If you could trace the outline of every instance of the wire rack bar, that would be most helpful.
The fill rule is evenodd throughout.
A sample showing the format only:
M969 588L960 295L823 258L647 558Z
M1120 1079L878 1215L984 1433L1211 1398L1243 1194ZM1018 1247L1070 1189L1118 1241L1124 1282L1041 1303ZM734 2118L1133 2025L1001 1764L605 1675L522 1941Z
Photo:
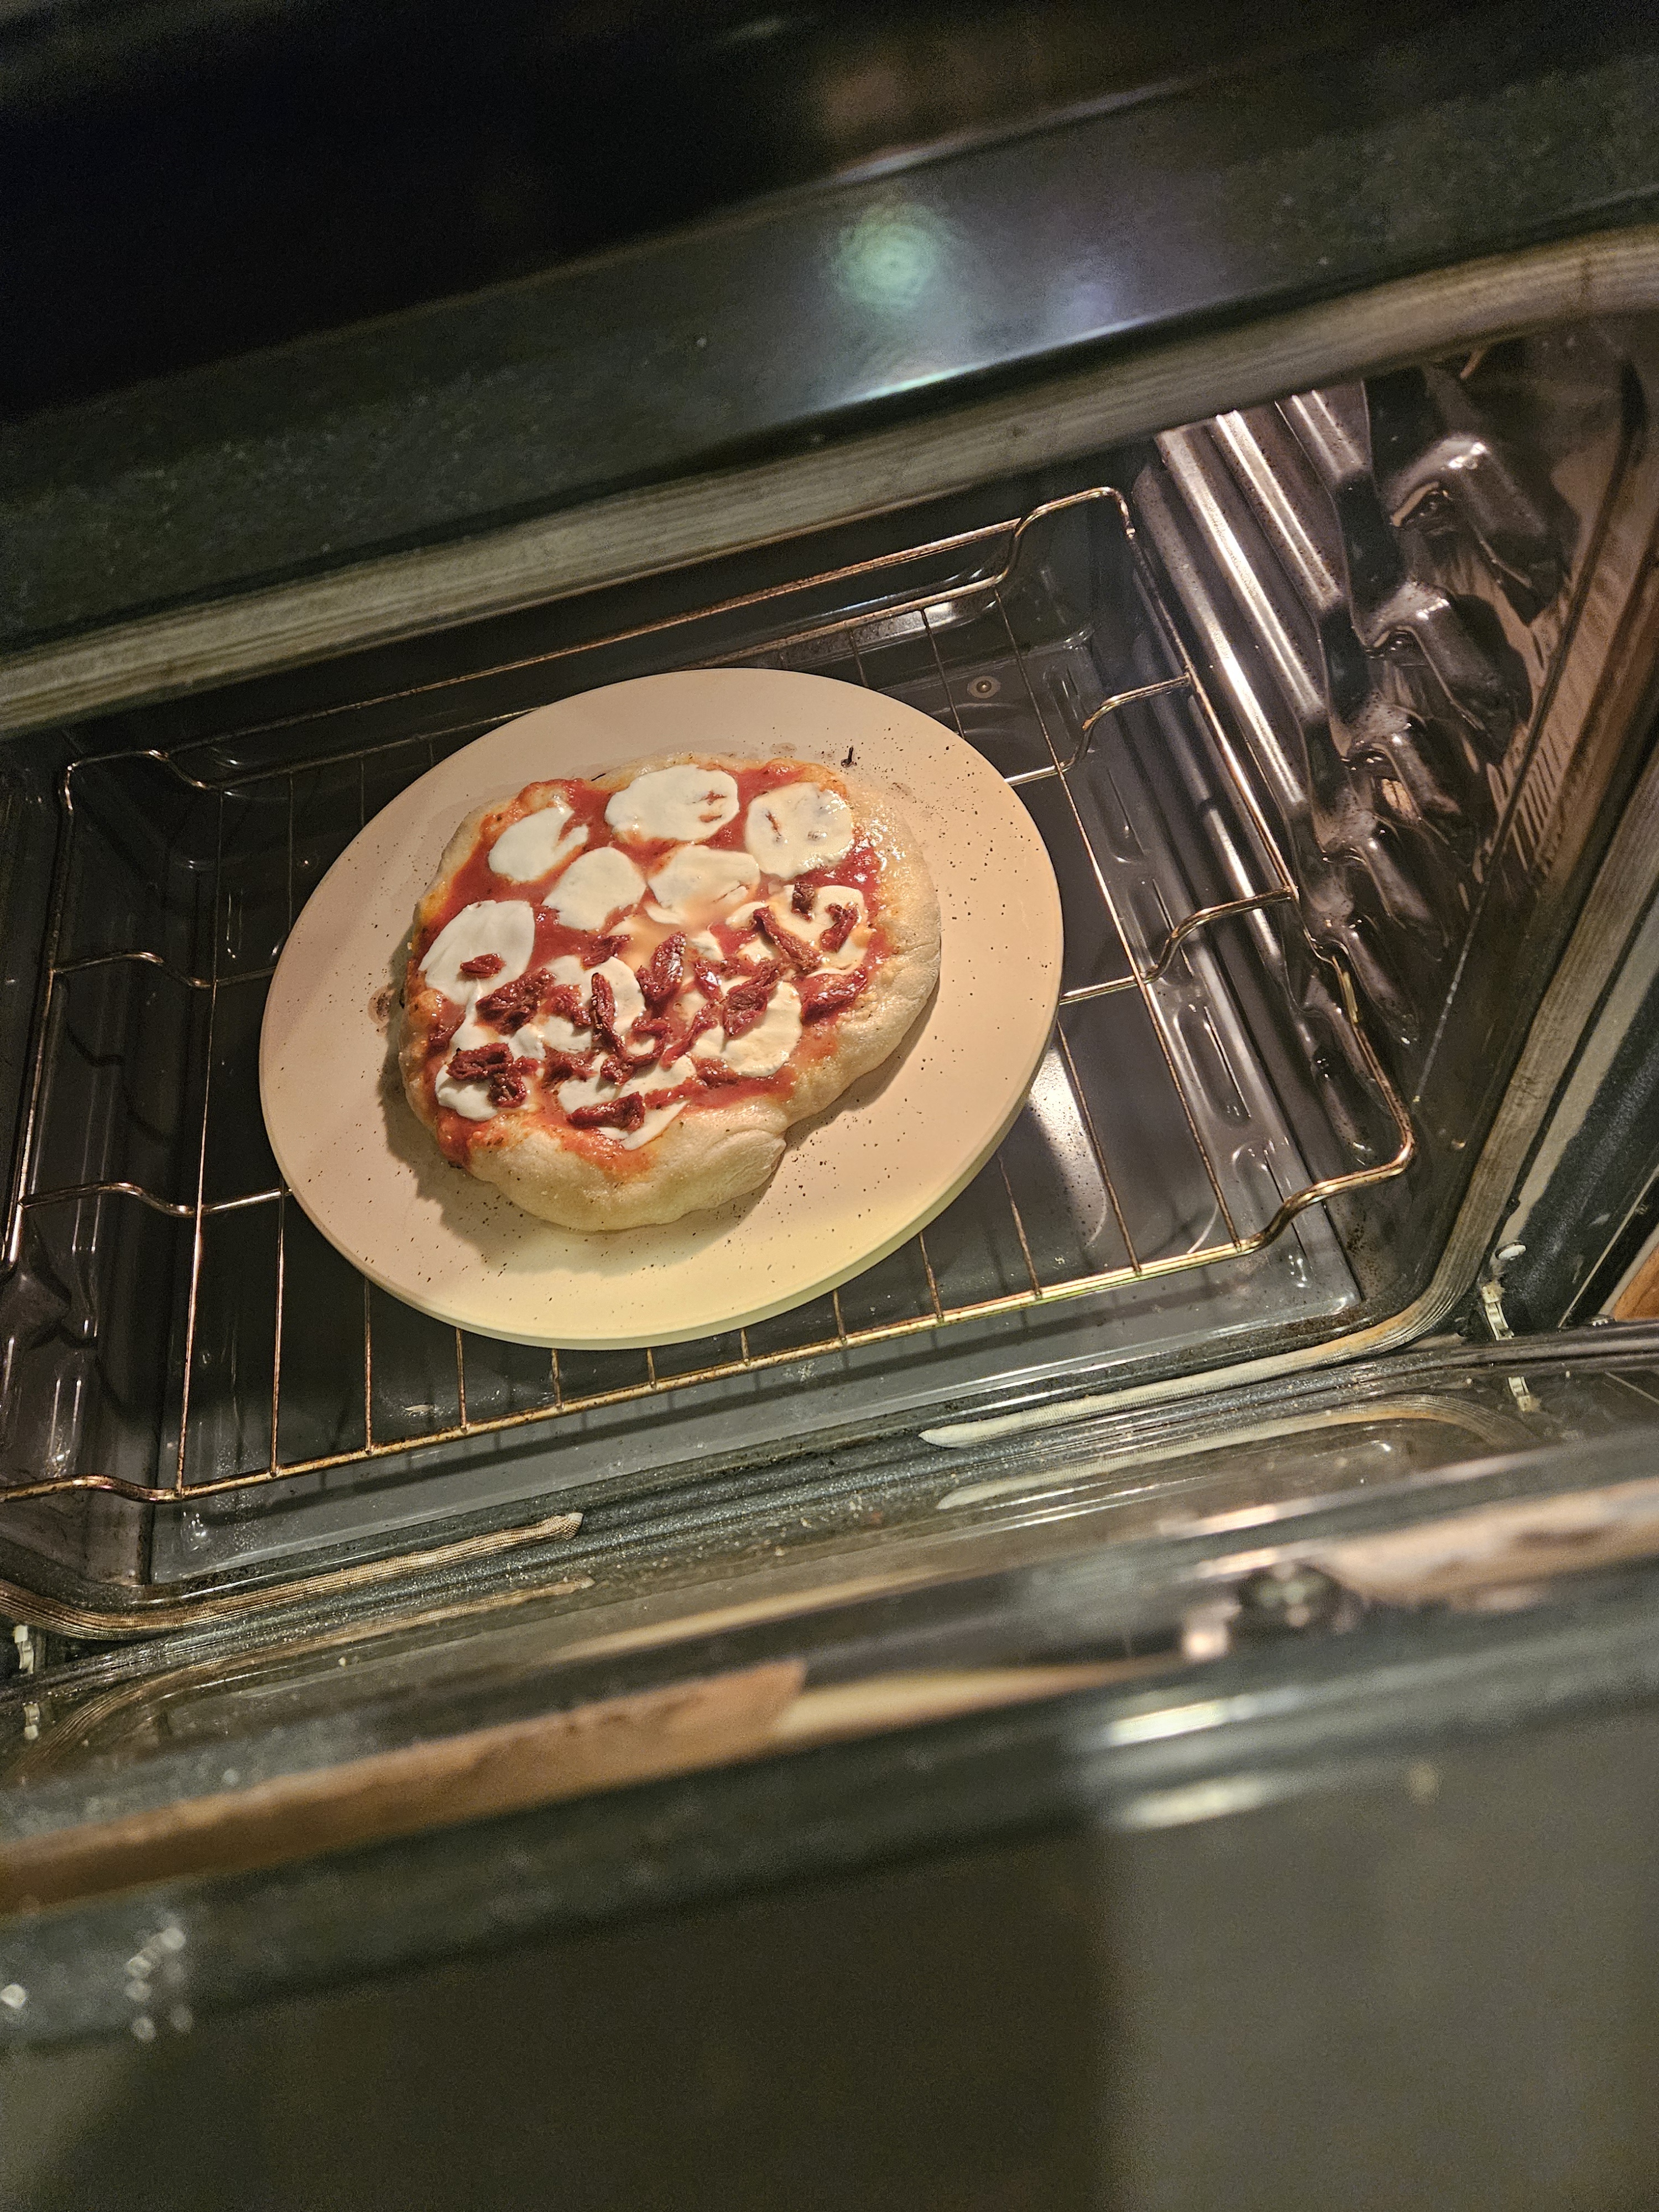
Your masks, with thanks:
M574 1390L556 1349L549 1354L551 1401L495 1414L473 1411L469 1401L465 1336L454 1331L455 1419L395 1439L375 1435L374 1319L369 1283L362 1281L362 1445L284 1460L281 1448L284 1333L289 1322L289 1192L280 1184L226 1199L206 1198L209 1095L195 1152L193 1199L173 1201L124 1178L42 1188L33 1185L53 994L72 975L125 963L151 967L207 998L207 1054L222 988L269 979L270 966L221 975L219 890L223 856L225 792L275 783L283 793L288 922L296 913L295 777L356 763L359 819L367 810L367 755L363 748L235 776L232 786L204 781L160 750L102 757L149 763L216 803L214 933L209 975L199 978L155 951L136 948L60 959L68 837L60 852L8 1245L15 1260L29 1212L54 1203L122 1197L191 1226L175 1457L170 1484L151 1486L97 1472L30 1479L0 1490L0 1503L88 1490L156 1504L232 1492L799 1364L803 1367L956 1326L1053 1307L1252 1254L1272 1243L1304 1210L1401 1173L1415 1150L1408 1118L1366 1035L1352 981L1340 960L1309 940L1309 954L1333 974L1364 1065L1397 1132L1392 1157L1284 1192L1272 1217L1253 1233L1241 1233L1183 1082L1156 987L1195 933L1277 904L1297 906L1296 887L1227 732L1169 613L1122 494L1105 486L1036 508L1021 520L624 633L606 645L660 635L702 617L786 605L798 592L883 577L918 561L1000 544L999 567L852 615L834 616L699 663L719 666L807 650L819 659L838 652L871 689L870 653L910 636L925 639L945 717L969 743L940 640L957 620L993 615L1003 631L1044 757L1006 774L1010 785L1055 784L1128 972L1063 991L1054 1044L1126 1257L1123 1264L1045 1278L1004 1156L998 1155L1000 1186L1024 1280L995 1295L949 1301L925 1235L914 1240L927 1297L921 1310L849 1327L839 1289L830 1294L834 1333L763 1350L740 1328L735 1354L676 1372L660 1372L652 1347L640 1347L637 1379ZM1140 702L1184 696L1202 723L1232 798L1250 823L1272 879L1265 887L1169 917L1160 943L1138 945L1072 785L1106 719ZM1171 674L1115 691L1075 718L1076 743L1060 743L1003 596L1029 532L1048 518L1092 501L1115 508L1138 589ZM1225 1233L1176 1253L1138 1250L1067 1030L1096 1000L1137 994ZM204 1223L267 1204L275 1206L274 1345L270 1365L269 1462L262 1468L185 1480ZM390 752L419 743L431 761L442 738L489 724L471 715L447 730L404 733L368 750ZM59 799L72 828L78 776L101 763L82 759L64 772ZM386 696L394 702L446 690L456 678ZM585 647L502 665L509 670L558 659ZM280 721L255 725L241 737L288 727Z
M51 971L57 979L125 964L143 965L155 969L183 988L205 992L237 984L268 981L275 973L275 964L244 970L216 979L197 976L151 951L143 950L123 950L85 956L61 964Z
M45 1188L27 1194L19 1200L20 1210L108 1196L135 1198L154 1212L174 1218L191 1220L239 1212L257 1206L273 1203L289 1194L285 1186L276 1186L222 1200L185 1202L164 1200L137 1183L121 1179Z
M275 1269L273 1350L270 1403L270 1468L280 1465L279 1427L286 1284L286 1195L278 1199L276 1261Z
M185 1484L203 1249L204 1199L211 1104L210 1093L204 1097L197 1158L192 1238L186 1302L175 1468L175 1488L182 1490ZM215 1018L217 1012L220 930L218 896L222 872L224 827L224 799L222 793L217 800L215 830L214 899L211 945L211 976L208 1001L206 1059L210 1071L212 1066Z
M1228 1231L1229 1244L1237 1249L1240 1241L1223 1188L1179 1075L1165 1030L1162 1012L1150 989L1150 982L1139 961L1105 871L1069 781L1070 769L1061 761L999 587L994 593L995 605L1022 676L1024 687L1066 801L1067 810L1089 862L1099 898L1110 917L1150 1020L1188 1129ZM1103 1156L1100 1156L1101 1172L1106 1175ZM1075 1076L1067 1051L1068 1071Z

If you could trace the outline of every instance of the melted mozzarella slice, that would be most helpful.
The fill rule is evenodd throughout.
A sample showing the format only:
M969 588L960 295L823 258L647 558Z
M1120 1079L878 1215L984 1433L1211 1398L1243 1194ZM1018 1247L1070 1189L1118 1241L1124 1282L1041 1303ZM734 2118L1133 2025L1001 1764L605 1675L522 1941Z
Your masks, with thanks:
M587 1077L570 1079L560 1085L557 1094L560 1105L567 1114L607 1102L617 1095L617 1088L596 1072Z
M605 821L620 835L642 842L695 842L708 839L735 817L738 806L738 787L732 776L725 771L684 764L645 772L612 796L606 807Z
M592 1036L586 1028L572 1023L562 1016L550 1012L541 1015L533 1027L551 1049L568 1053L580 1053L588 1050ZM566 954L551 962L549 972L556 984L574 988L585 1002L587 995L586 975L576 956Z
M474 1049L492 1040L492 1032L472 1018L472 1005L480 987L470 981L465 989L467 1016L451 1039L435 1082L435 1095L439 1103L474 1121L493 1118L496 1111L484 1083L458 1084L446 1073L449 1059L454 1053Z
M834 920L830 908L853 906L858 918L845 943L834 952L816 951L819 968L839 970L857 967L862 961L869 939L866 903L863 893L855 886L831 885L821 888L815 895L810 915L805 921L797 915L793 918L816 951L820 936Z
M691 1079L697 1073L693 1060L684 1055L665 1067L655 1068L623 1085L623 1095L636 1091L647 1099L647 1113L639 1130L617 1133L623 1149L636 1149L653 1140L678 1115L686 1102L680 1100L654 1107L649 1103L653 1096L660 1095Z
M696 843L680 847L650 878L650 889L656 902L652 918L688 928L697 927L756 890L761 871L747 854L713 850Z
M563 924L574 929L601 933L613 914L635 904L645 890L645 878L633 862L614 847L604 847L584 853L573 861L549 893L546 906Z
M750 928L755 914L763 908L785 921L785 926L793 927L799 942L805 943L801 917L791 917L787 896L780 899L749 901L722 918L726 926L738 935L738 940L730 957L741 960L752 969L762 967L776 957L775 946Z
M794 909L791 897L781 895L768 901L750 901L723 918L730 927L742 931L756 913L763 905L779 928L788 933L793 942L811 957L814 967L836 970L859 966L869 938L864 896L857 887L832 884L816 891L809 915L803 916ZM852 905L859 917L844 944L833 953L820 951L818 939L832 921L831 907ZM751 968L762 965L771 955L771 947L757 936L740 944L737 952Z
M435 1085L435 1095L439 1103L471 1121L482 1121L493 1118L496 1111L486 1085L477 1083L458 1084L441 1072Z
M421 969L428 985L440 990L446 998L470 1006L477 988L474 979L461 976L462 963L484 955L495 955L503 964L488 981L486 988L491 990L519 978L526 969L534 947L534 910L526 901L502 900L475 902L459 910L439 933L424 957Z
M488 863L492 872L516 882L532 882L548 875L587 842L587 830L581 824L568 830L573 811L564 800L556 798L548 805L522 817L502 832L490 849Z
M624 1149L638 1149L660 1134L684 1109L684 1101L674 1101L665 1105L647 1110L644 1120L637 1130L618 1133L621 1146Z
M797 993L790 983L781 981L771 994L762 1022L734 1039L727 1038L718 1052L725 1065L735 1073L751 1078L769 1077L781 1068L799 1042L802 1031L800 1004Z
M616 1011L616 1028L618 1037L626 1046L629 1025L646 1012L646 1005L635 971L618 957L611 957L591 973L604 975L611 987Z
M645 1120L636 1131L602 1128L598 1132L625 1149L635 1149L653 1139L676 1118L686 1102L678 1100L656 1107L650 1103L652 1097L676 1089L696 1075L695 1063L684 1055L666 1067L654 1067L630 1079L619 1088L596 1074L585 1079L574 1079L559 1086L559 1103L568 1114L578 1109L604 1103L619 1096L641 1094L647 1102Z
M611 987L618 1034L625 1043L629 1025L647 1011L635 971L622 958L613 957L592 971L585 970L575 955L565 955L551 962L549 971L555 984L574 988L585 1006L590 996L592 975L603 975ZM534 1034L554 1050L574 1053L588 1051L593 1042L590 1030L555 1012L541 1015L534 1025ZM520 1036L532 1034L526 1029Z
M855 825L851 810L841 795L809 782L799 782L764 793L749 805L744 833L746 848L765 872L788 881L811 868L833 865L852 848Z
M696 1073L695 1064L689 1056L682 1055L665 1066L658 1066L632 1078L623 1085L619 1095L641 1094L649 1101L653 1094L673 1090L693 1078Z

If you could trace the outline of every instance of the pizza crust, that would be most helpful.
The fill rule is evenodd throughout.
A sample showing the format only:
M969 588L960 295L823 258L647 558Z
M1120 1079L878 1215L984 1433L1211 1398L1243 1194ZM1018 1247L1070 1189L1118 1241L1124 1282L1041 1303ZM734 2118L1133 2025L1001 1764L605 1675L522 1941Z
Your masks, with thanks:
M468 1170L532 1215L571 1229L610 1232L672 1222L690 1212L712 1209L760 1188L775 1170L791 1125L819 1114L899 1048L933 994L940 960L939 899L912 831L887 795L859 777L800 762L800 775L842 792L882 861L878 921L885 948L860 996L835 1016L830 1044L794 1061L789 1083L728 1103L714 1095L697 1100L648 1142L632 1151L591 1134L558 1132L530 1114L507 1110L472 1129ZM398 1048L405 1092L417 1115L436 1133L439 1119L426 1078L428 1039L446 1003L438 991L419 988L412 959ZM445 908L456 874L469 860L490 818L511 800L478 808L459 825L444 850L437 878L416 909L416 940ZM713 754L678 754L647 759L592 782L599 788L618 790L649 770L691 763L734 772L759 763Z

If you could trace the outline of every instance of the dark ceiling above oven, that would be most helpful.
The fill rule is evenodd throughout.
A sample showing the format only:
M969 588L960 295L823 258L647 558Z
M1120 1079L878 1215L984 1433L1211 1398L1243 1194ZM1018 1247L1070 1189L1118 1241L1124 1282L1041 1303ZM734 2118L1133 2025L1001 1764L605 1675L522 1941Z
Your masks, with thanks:
M561 10L167 1L117 6L14 0L0 12L0 292L8 299L0 454L0 644L11 648L415 545L451 540L741 457L783 453L1189 325L1228 320L1514 246L1645 218L1659 205L1659 16L1639 4L1249 6L1203 0L1174 15L1064 0L778 10L593 4Z
M3 392L7 412L23 412L554 267L777 191L925 155L945 145L1284 58L1328 53L1443 15L1426 0L1199 0L1168 14L1079 0L918 0L769 8L754 0L599 0L553 9L519 0L482 10L435 0L365 8L340 0L74 0L17 12L0 66L16 303Z

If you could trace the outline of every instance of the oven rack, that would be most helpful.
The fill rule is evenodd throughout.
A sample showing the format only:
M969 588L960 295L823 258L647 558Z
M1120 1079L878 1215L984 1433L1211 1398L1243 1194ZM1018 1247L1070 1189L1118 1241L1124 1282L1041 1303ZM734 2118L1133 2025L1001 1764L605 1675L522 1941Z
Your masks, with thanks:
M860 1351L954 1327L1028 1313L1248 1257L1278 1240L1303 1212L1401 1173L1414 1154L1410 1120L1370 1040L1342 956L1308 938L1279 845L1173 618L1123 493L1108 485L1039 506L1020 520L659 623L600 643L670 648L656 665L752 665L811 669L915 699L988 754L1072 854L1061 874L1068 941L1094 933L1093 972L1068 970L1046 1072L1068 1091L1121 1255L1106 1265L1054 1264L1052 1222L1034 1217L1017 1162L1018 1128L974 1189L981 1212L995 1192L1002 1224L983 1234L1013 1255L1014 1282L988 1295L958 1296L930 1244L951 1212L881 1267L914 1285L910 1311L848 1310L863 1277L803 1311L700 1346L614 1354L597 1377L552 1351L532 1401L499 1410L498 1362L510 1350L522 1399L524 1351L453 1331L453 1393L422 1425L407 1405L388 1430L377 1384L375 1297L361 1284L361 1430L339 1449L284 1453L285 1383L296 1327L293 1239L315 1237L279 1179L216 1196L208 1174L211 1137L234 1080L247 1117L248 1067L258 1028L246 1009L274 970L280 937L255 961L229 927L232 858L286 865L286 933L307 890L301 791L306 778L358 793L336 851L393 790L503 716L441 720L410 738L406 720L442 684L367 703L404 712L375 743L198 775L203 745L103 755L73 762L59 783L62 833L7 1236L8 1284L18 1278L35 1224L70 1209L69 1249L92 1250L109 1209L139 1209L188 1239L168 1347L153 1480L73 1463L0 1473L0 1503L99 1490L145 1504L178 1504ZM1274 1184L1251 1220L1218 1146L1171 981L1202 1012L1200 1036L1229 988L1218 946L1226 925L1249 921L1264 944L1274 915L1328 981L1386 1139L1354 1164ZM55 1182L47 1171L57 1095L52 1058L64 1035L68 994L114 969L144 971L185 1002L200 1071L186 1188L172 1194L127 1175ZM191 896L211 926L206 960L150 943L76 948L76 839L95 781L161 778L198 822L211 820ZM1170 1138L1198 1160L1214 1214L1208 1232L1165 1249L1138 1238L1085 1060L1091 1024L1123 1004L1139 1009L1164 1083ZM256 1464L203 1463L204 1267L209 1244L233 1215L270 1223L270 1356L240 1356L238 1374L266 1373L266 1452ZM1188 808L1239 825L1223 842L1222 896L1192 898L1193 860L1148 859L1144 791L1139 838L1104 834L1096 776L1126 813L1127 771L1100 757L1132 718L1176 714L1194 720L1216 788L1185 796ZM1115 538L1116 587L1136 599L1131 679L1108 690L1077 672L1084 623L1056 601L1054 532L1082 526ZM1000 562L902 596L883 583L995 546ZM776 628L788 603L869 592L855 611ZM723 651L673 653L715 619L750 636ZM585 647L510 664L514 670L549 669ZM1142 744L1158 752L1160 723L1142 720ZM248 811L264 825L249 844Z

